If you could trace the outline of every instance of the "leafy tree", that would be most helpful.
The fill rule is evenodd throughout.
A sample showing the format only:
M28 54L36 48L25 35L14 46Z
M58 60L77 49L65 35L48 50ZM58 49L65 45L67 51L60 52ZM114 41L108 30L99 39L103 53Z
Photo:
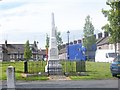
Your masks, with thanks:
M48 54L49 42L49 37L47 33L46 35L46 46L45 44L46 50L46 58L48 61Z
M61 46L63 43L61 35L61 32L59 30L57 33L57 29L56 27L55 34L57 43L58 49L59 51L61 48ZM46 36L46 43L45 47L48 48L49 48L49 43L50 39L47 33Z
M24 58L28 61L30 59L32 55L32 51L30 50L29 41L29 40L27 40L25 46L24 54Z
M45 47L48 48L49 48L49 37L47 33L46 36L46 43Z
M58 49L59 51L61 48L61 46L63 43L61 35L61 32L59 30L58 32L56 27L56 36L56 37Z
M109 32L110 36L110 40L109 38L110 43L114 43L115 49L115 53L117 48L117 43L120 42L120 1L118 0L114 0L112 1L108 0L106 3L106 5L110 6L110 9L108 10L103 10L102 8L102 12L107 19L108 21L108 23L102 27L102 29L108 32Z
M83 45L86 47L87 51L91 50L92 45L96 43L96 40L94 36L94 26L93 26L91 21L90 20L90 16L88 15L85 20L85 23L83 31L84 33L84 38Z

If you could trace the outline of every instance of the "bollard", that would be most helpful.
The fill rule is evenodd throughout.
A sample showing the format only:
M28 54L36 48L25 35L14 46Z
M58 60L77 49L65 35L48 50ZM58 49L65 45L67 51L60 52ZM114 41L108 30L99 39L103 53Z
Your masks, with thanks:
M12 66L8 66L7 71L7 88L10 89L15 89L15 68Z
M27 62L26 60L24 63L24 73L28 73L28 69Z

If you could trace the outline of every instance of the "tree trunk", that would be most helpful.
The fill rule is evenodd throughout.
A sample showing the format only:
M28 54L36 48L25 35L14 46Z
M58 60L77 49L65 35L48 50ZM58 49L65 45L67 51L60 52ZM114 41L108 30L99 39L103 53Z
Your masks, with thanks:
M120 43L118 43L118 52L120 55Z
M117 43L116 42L114 43L115 49L115 55L117 52Z

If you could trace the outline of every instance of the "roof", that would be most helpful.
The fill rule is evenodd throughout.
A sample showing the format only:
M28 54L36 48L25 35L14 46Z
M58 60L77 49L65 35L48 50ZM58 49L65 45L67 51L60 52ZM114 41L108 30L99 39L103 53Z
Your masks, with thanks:
M2 43L2 47L3 51L6 50L7 50L8 54L11 53L19 53L17 52L21 53L24 53L24 44L7 44L6 48L4 43L3 45ZM38 48L33 45L35 44L30 44L30 47L32 51L32 53L36 53L38 49L36 49Z
M96 43L97 45L98 46L106 44L109 44L109 37L103 37L99 39L98 39Z
M64 48L60 50L59 53L60 54L66 53L66 48Z
M41 55L46 55L46 49L41 49L43 50L38 50L38 54Z

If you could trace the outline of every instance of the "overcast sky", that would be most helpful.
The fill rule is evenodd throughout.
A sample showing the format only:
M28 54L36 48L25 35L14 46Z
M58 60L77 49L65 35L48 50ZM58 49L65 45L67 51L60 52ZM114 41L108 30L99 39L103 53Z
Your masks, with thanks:
M17 42L24 43L28 38L32 43L34 39L41 43L39 43L39 48L43 48L45 45L45 36L47 32L49 35L51 28L51 13L53 12L55 16L55 23L58 29L58 31L64 32L78 30L78 36L83 30L83 28L85 23L85 19L87 15L90 15L91 19L92 17L92 22L94 26L96 31L99 32L101 31L101 28L107 21L103 14L101 13L101 9L104 8L104 9L108 8L105 2L107 1L105 0L4 0L0 1L0 41L4 41L6 39L10 42L19 43ZM40 34L35 34L33 33L42 33ZM71 32L71 37L73 37L72 34Z

